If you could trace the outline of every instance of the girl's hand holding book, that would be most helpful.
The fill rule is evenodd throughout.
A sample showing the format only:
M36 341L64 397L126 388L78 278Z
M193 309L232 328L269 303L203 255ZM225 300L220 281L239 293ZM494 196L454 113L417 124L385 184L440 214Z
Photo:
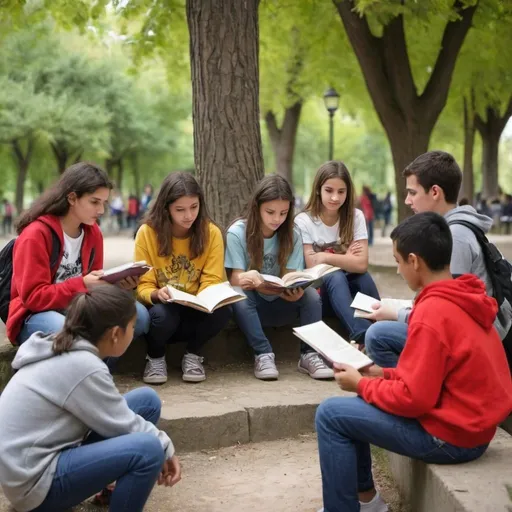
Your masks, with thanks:
M167 286L165 286L157 290L154 290L151 294L151 301L154 303L165 303L171 299Z
M87 289L92 289L96 287L97 286L101 286L107 284L101 278L103 275L103 271L99 270L96 270L91 272L85 276L83 277L83 281Z
M251 270L243 273L239 275L239 284L243 290L253 290L262 284L264 280L259 272L255 270Z
M280 296L283 300L290 302L295 302L299 300L304 294L304 290L301 288L294 288L296 289L292 289L284 291Z
M128 290L132 290L137 287L140 279L140 277L138 277L128 276L117 283L118 286L123 289Z

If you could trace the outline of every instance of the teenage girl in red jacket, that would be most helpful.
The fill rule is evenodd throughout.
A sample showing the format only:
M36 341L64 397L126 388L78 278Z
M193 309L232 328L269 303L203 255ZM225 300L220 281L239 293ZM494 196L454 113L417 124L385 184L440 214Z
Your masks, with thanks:
M103 265L103 238L97 222L104 211L112 186L105 172L94 164L81 162L73 165L64 172L57 183L34 202L31 208L21 215L17 226L18 238L15 243L13 255L13 275L11 289L11 299L7 324L7 334L12 344L21 344L37 330L46 333L59 332L63 326L65 311L76 294L105 284L100 278ZM135 337L148 331L149 317L145 307L137 303L137 319ZM134 288L136 281L128 279L121 283L122 288ZM58 258L52 268L52 251L56 245L59 249Z

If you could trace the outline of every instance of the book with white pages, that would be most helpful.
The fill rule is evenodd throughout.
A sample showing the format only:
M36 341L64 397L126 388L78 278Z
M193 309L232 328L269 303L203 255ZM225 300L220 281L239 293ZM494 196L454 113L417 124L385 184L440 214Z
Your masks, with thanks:
M221 283L209 286L196 295L191 294L177 289L169 285L167 286L171 299L167 302L173 302L208 313L212 313L219 308L246 299L245 294L240 293L231 287L228 281Z
M380 301L368 295L358 292L350 306L355 309L354 316L356 318L366 318L375 311L372 306L379 303L397 312L401 309L408 308L412 308L413 304L412 300L403 299L383 298Z
M294 334L324 357L324 358L333 363L344 364L349 365L359 370L374 363L371 359L352 344L347 341L339 335L322 321L299 327L293 328Z
M340 271L339 267L326 264L319 264L315 266L301 271L295 271L287 273L281 278L272 275L264 274L260 275L265 281L255 289L270 294L274 293L279 294L286 290L300 288L304 289L310 286L320 286L323 277L333 272Z

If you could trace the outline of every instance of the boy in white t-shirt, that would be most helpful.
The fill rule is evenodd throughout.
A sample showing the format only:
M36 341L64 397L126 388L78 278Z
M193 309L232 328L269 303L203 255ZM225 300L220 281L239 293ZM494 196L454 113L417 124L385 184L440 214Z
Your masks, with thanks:
M364 214L354 207L354 189L348 169L342 162L331 161L324 164L318 169L313 185L311 195L304 212L296 216L295 222L301 232L303 242L305 261L308 268L324 263L340 267L345 272L336 272L324 277L321 293L324 315L335 314L348 332L350 339L364 344L364 335L371 324L368 320L354 317L354 311L350 306L353 298L357 292L365 293L379 300L379 295L373 279L367 271L368 263L368 238Z

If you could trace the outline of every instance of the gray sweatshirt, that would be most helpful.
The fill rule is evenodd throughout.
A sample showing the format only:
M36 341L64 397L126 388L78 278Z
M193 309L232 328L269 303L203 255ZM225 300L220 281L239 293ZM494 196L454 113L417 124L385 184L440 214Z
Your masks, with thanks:
M458 224L452 224L450 228L453 240L453 246L450 267L451 274L461 274L470 273L476 275L485 283L488 295L492 296L493 291L480 245L471 230L465 226ZM491 228L493 221L490 217L477 213L475 209L469 205L465 205L454 208L444 215L445 219L448 223L458 220L463 220L475 225L487 233ZM497 316L494 324L502 340L512 325L512 306L505 300L500 309L504 314L505 322L501 323ZM407 323L410 310L403 309L399 311L398 320Z
M20 347L12 364L17 371L0 396L0 483L5 495L18 512L29 511L39 506L44 500L51 486L60 452L68 448L80 445L89 431L94 431L105 438L109 438L136 432L145 432L153 434L159 439L168 459L173 456L174 450L173 444L167 435L152 424L130 410L125 400L116 387L107 367L99 357L97 348L86 340L77 339L69 352L56 356L52 350L52 336L45 337L40 333L36 333Z

